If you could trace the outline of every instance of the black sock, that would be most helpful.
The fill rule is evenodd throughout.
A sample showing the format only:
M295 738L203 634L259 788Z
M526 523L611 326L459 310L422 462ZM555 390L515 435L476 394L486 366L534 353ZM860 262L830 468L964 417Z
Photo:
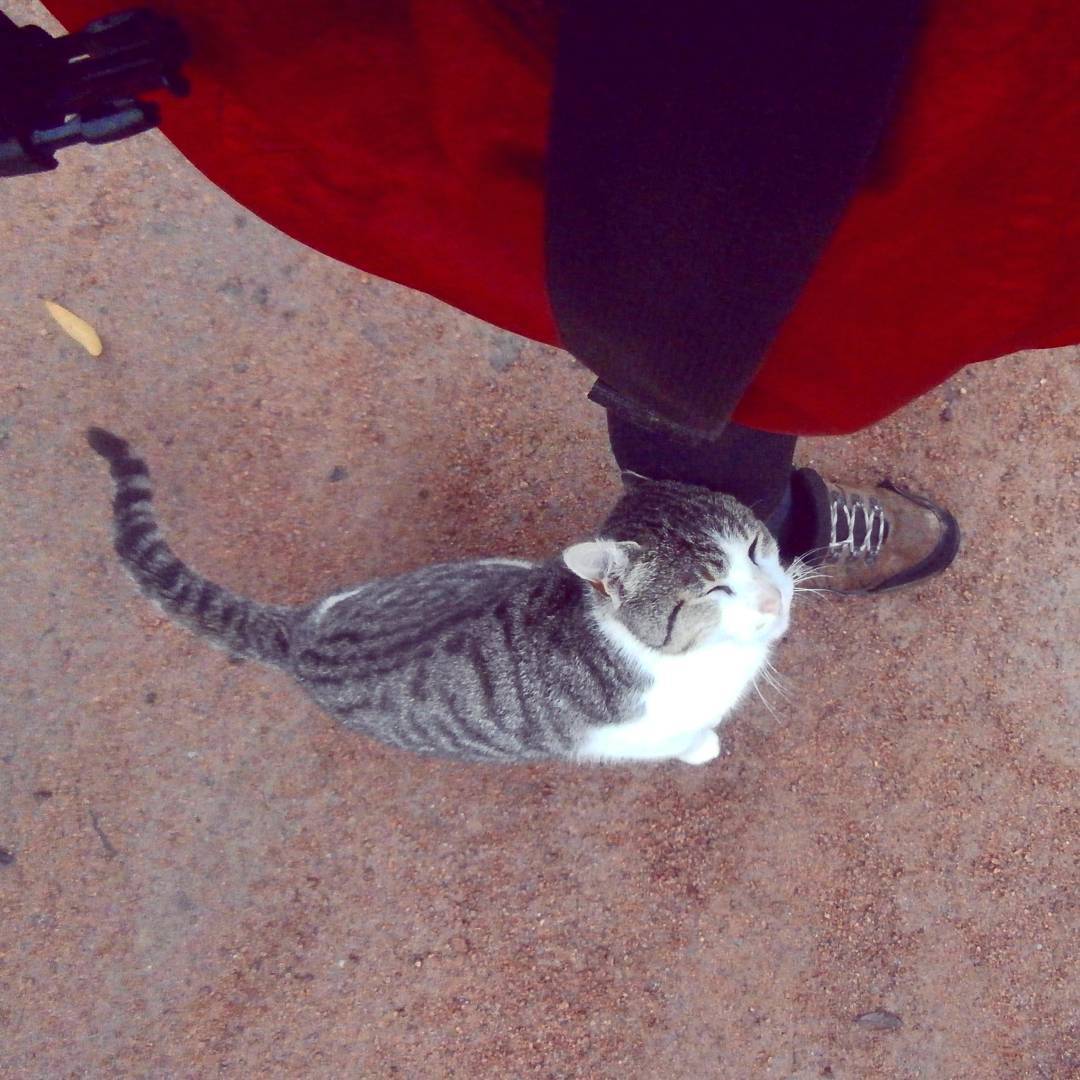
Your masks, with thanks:
M809 469L801 469L791 473L789 485L790 495L787 514L775 527L768 522L777 539L782 561L786 563L798 556L807 554L816 549L824 542L822 529L826 524L823 517L823 507L827 504L823 483L816 473Z
M719 438L712 440L683 439L663 430L635 425L614 411L608 411L608 428L612 451L618 465L653 479L667 479L704 486L736 497L775 530L783 528L784 506L789 499L789 479L792 472L796 437L763 432L730 422Z
M822 479L811 469L793 470L793 455L797 437L763 432L730 422L718 440L687 440L660 429L635 425L614 411L608 411L608 429L613 454L619 466L654 479L667 479L704 486L734 496L754 511L776 537L783 563L817 550L828 537L828 501Z

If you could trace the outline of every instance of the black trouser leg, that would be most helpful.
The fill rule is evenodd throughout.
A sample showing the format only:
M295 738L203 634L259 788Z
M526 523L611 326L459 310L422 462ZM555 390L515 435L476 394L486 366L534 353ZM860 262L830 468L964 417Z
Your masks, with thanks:
M646 408L662 421L717 438L807 282L852 195L863 181L886 126L916 38L924 0L820 0L734 0L724 3L671 4L668 0L593 0L562 5L547 164L548 292L564 346L623 398Z
M776 334L795 304L853 194L864 180L887 124L918 33L924 0L882 0L870 5L852 0L734 0L725 4L594 0L562 5L547 167L548 292L564 346L601 378L591 397L608 408L613 451L619 463L640 473L698 483L736 495L764 518L790 552L801 507L788 507L793 439L727 423Z
M683 440L666 430L639 427L616 412L608 412L608 428L612 451L620 467L654 479L666 479L704 486L736 497L765 521L787 500L796 436L768 433L731 423L716 440Z
M612 451L619 467L657 480L671 480L700 485L735 497L752 509L778 539L782 558L787 562L813 547L820 528L819 508L805 487L791 484L796 437L765 432L730 423L717 440L684 439L664 429L636 425L616 411L608 412L608 428Z

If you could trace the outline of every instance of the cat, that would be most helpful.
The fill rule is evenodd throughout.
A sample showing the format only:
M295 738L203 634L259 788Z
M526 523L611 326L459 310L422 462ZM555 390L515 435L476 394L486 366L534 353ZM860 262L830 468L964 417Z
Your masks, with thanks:
M173 555L155 524L148 468L123 439L98 427L86 432L89 445L109 462L116 489L113 507L115 550L142 590L173 618L226 651L282 669L343 726L407 750L473 761L525 762L554 758L585 762L677 761L702 765L721 753L717 728L766 667L771 649L787 628L797 573L781 566L776 541L751 511L733 498L701 487L623 474L624 490L596 538L573 544L545 563L488 557L439 565L359 585L304 606L267 605L248 600L202 578Z

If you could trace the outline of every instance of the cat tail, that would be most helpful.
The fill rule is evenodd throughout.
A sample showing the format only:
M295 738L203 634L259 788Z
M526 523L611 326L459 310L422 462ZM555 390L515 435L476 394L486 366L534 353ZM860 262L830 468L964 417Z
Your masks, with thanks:
M201 577L177 558L165 542L152 512L149 471L144 461L132 453L127 441L96 426L85 433L90 447L108 461L116 489L113 505L115 548L125 566L142 590L174 619L221 648L239 656L282 667L287 665L290 651L290 631L299 619L300 609L263 605L239 596Z

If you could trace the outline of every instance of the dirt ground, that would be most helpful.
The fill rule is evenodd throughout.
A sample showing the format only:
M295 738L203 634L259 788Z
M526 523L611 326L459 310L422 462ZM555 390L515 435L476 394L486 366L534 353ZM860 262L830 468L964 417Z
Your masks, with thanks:
M1080 1076L1077 887L1077 349L1023 355L969 370L888 422L851 438L804 441L799 457L838 479L902 478L938 496L961 517L966 543L954 570L922 588L877 601L804 602L777 660L789 693L747 703L727 726L723 758L708 766L486 768L420 760L339 731L278 673L230 660L166 622L133 588L110 553L107 473L81 440L84 427L98 422L131 438L153 468L159 513L176 550L213 578L268 601L301 601L371 576L470 554L544 555L589 531L617 489L600 410L585 401L589 376L566 355L495 330L425 296L332 262L269 228L215 189L155 133L102 150L67 150L57 174L0 182L0 927L0 1075L7 1077L199 1077L896 1078L1045 1080ZM92 359L47 317L42 298L60 300L99 328L106 351Z

